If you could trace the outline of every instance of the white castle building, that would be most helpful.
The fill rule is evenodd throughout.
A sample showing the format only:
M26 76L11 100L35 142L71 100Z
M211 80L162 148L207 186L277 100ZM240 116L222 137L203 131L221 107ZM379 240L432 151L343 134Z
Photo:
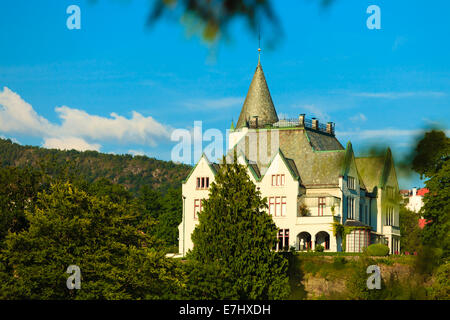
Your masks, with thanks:
M360 252L371 243L382 242L388 245L392 254L400 251L399 210L397 196L399 192L398 183L391 152L388 147L383 157L355 157L350 141L344 148L335 136L335 123L329 122L324 125L314 118L308 121L302 113L297 119L279 120L268 88L260 61L259 60L236 126L232 123L229 138L229 149L226 158L231 161L236 150L239 162L247 167L249 177L267 200L268 210L279 230L276 250L289 250L292 246L297 250L313 249L320 244L328 251L343 251L343 243L347 252ZM202 199L208 198L210 186L220 165L210 162L204 154L182 184L183 204L183 219L179 227L179 254L183 256L194 246L190 236L198 223L198 216L202 209ZM338 235L334 236L333 227L335 223L343 225L347 231L345 241Z

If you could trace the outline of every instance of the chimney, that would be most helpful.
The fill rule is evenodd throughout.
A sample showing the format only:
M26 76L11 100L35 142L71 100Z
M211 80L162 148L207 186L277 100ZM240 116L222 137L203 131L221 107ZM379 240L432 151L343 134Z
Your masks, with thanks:
M334 127L333 122L329 122L327 123L326 132L332 135L334 135Z
M251 123L251 127L256 128L258 128L258 116L253 116Z
M312 129L317 130L318 130L319 124L319 123L318 119L314 118L312 118Z
M299 125L300 127L304 127L305 123L305 114L300 114L298 119L299 121Z

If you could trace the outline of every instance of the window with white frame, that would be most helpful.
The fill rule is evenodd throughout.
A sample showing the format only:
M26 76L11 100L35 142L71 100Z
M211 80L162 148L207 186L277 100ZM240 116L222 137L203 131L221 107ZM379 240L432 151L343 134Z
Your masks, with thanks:
M388 226L393 226L394 224L394 208L391 206L387 206L386 211L386 218L385 225Z
M276 217L283 216L281 217L286 216L287 210L287 206L286 197L284 196L272 196L274 197L269 197L269 214Z
M197 177L197 180L196 189L208 189L209 187L209 177Z
M285 175L283 174L275 174L273 175L272 176L272 186L284 186L285 184Z
M348 189L353 190L355 190L356 186L355 182L355 178L353 177L348 176L347 179L347 185Z
M355 202L354 198L350 197L348 197L347 200L347 219L355 219Z
M198 215L202 210L202 199L194 199L194 219L198 219Z
M319 197L318 200L318 216L323 216L324 214L325 209L326 205L326 198L324 197Z
M278 232L278 240L275 250L280 251L289 249L289 229L280 229Z
M364 248L368 246L370 241L370 231L367 229L354 229L347 235L346 248L347 246L346 251L349 252L362 252Z

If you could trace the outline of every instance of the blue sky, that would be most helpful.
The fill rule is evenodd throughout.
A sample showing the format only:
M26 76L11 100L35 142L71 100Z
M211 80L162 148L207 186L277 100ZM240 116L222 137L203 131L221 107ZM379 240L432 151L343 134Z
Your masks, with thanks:
M144 154L169 161L174 142L170 141L170 132L177 128L192 129L196 120L203 121L203 129L216 128L225 131L238 116L257 63L258 39L241 20L234 21L229 28L230 38L212 46L191 34L177 21L162 20L152 28L147 28L145 23L151 1L140 0L58 1L16 1L2 2L0 12L0 136L15 139L18 143L61 148L96 149L102 152ZM337 136L344 145L350 140L358 154L371 145L390 145L395 156L400 157L410 149L416 135L423 128L432 125L448 128L450 112L450 42L449 1L365 1L337 0L330 8L323 9L313 0L274 1L274 9L280 19L283 35L273 48L269 49L265 42L263 24L261 61L278 115L295 118L302 113L336 123ZM367 6L377 4L381 10L381 30L369 30L366 26ZM68 30L66 8L73 3L81 8L81 30ZM401 180L401 187L412 187L421 183L415 178Z

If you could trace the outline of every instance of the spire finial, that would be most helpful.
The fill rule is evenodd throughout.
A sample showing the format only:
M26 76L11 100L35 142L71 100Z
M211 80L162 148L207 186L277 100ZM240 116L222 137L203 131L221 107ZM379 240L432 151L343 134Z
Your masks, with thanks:
M258 41L258 63L260 63L261 47L261 30L259 25L258 30L259 28Z

